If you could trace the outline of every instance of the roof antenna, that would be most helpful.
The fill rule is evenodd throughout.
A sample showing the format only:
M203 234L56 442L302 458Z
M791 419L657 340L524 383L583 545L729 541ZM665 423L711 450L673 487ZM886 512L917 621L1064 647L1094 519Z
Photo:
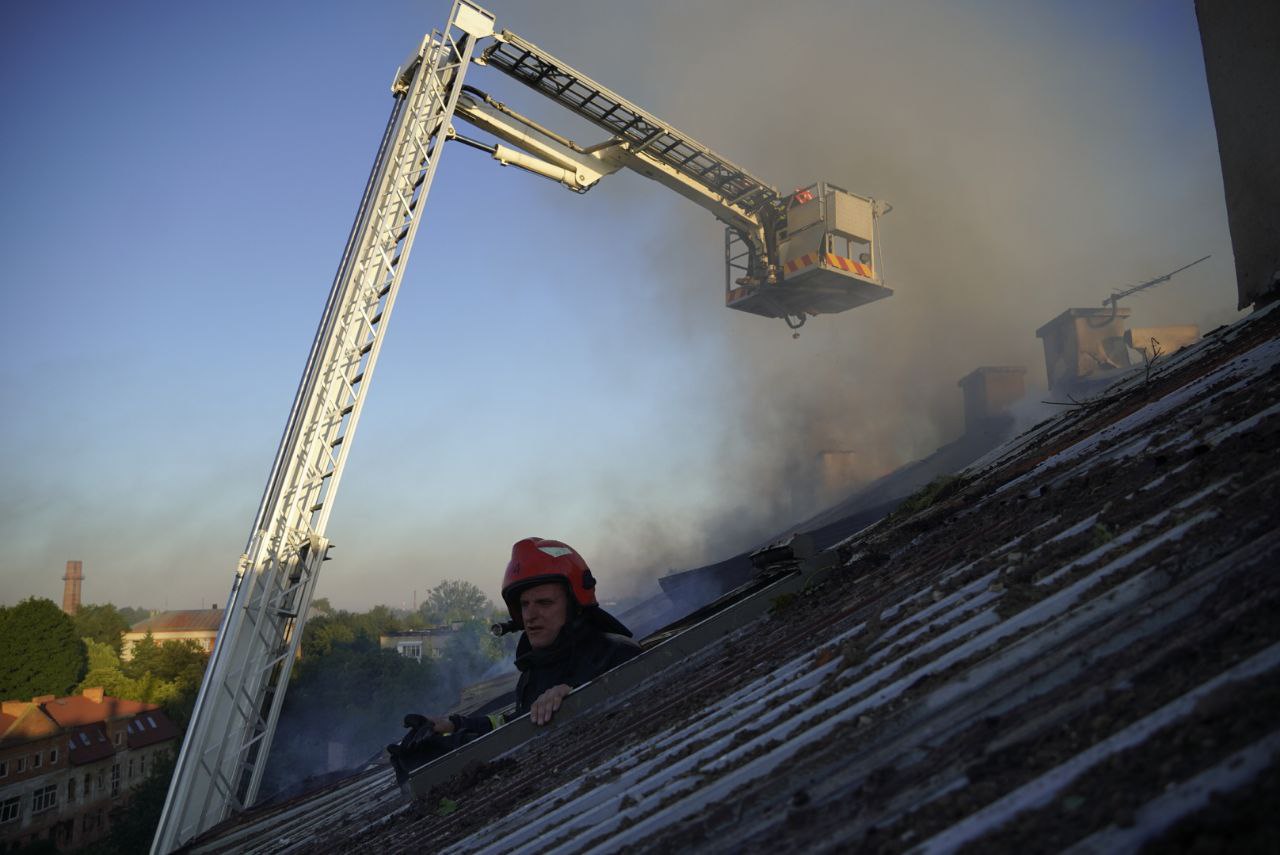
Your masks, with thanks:
M1206 255L1161 276L1156 277L1134 286L1118 291L1113 290L1112 294L1101 303L1105 307L1110 305L1112 309L1112 317L1104 323L1109 323L1116 315L1119 300L1154 286L1168 281L1175 275L1212 257L1210 255Z

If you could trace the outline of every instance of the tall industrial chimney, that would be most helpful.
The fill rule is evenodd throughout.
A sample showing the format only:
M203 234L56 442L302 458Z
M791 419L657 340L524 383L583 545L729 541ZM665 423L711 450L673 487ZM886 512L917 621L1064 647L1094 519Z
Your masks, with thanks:
M64 589L62 610L67 614L73 616L78 612L81 602L81 584L83 580L82 562L78 560L69 560L66 564L66 572L63 578L64 582Z

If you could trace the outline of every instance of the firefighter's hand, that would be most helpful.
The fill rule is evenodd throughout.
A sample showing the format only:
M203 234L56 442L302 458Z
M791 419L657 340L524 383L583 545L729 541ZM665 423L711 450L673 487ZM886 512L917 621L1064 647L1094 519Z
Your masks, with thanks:
M560 684L547 690L534 701L530 709L530 718L533 724L542 725L550 722L555 711L559 709L564 698L568 696L572 690L571 686Z

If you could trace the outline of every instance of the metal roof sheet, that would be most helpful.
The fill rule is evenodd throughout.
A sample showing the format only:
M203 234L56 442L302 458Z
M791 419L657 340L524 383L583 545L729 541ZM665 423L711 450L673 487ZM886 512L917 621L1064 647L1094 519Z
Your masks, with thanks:
M960 472L957 489L831 545L836 567L764 616L601 707L548 726L523 745L438 782L425 799L405 801L386 767L373 767L310 797L239 818L207 834L194 851L553 851L805 849L951 851L965 845L1000 851L1133 848L1157 839L1210 803L1256 811L1251 782L1276 767L1280 746L1274 719L1280 660L1280 578L1272 570L1280 559L1280 312L1272 308L1240 322L1022 435Z
M153 633L180 631L215 631L219 629L224 611L216 609L179 610L167 611L138 622L132 626L130 632L135 633L145 633L149 631Z

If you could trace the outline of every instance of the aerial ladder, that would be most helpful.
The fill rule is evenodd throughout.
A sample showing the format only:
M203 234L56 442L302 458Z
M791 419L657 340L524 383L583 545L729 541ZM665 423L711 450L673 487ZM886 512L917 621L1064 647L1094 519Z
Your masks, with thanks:
M821 181L786 195L510 31L496 29L494 15L467 0L455 0L446 27L428 34L393 77L393 107L328 297L244 553L238 563L223 619L177 761L151 852L170 852L255 801L321 565L329 556L326 526L399 287L446 141L456 141L581 193L623 167L647 176L709 210L725 224L725 303L731 308L786 321L795 330L809 317L851 309L892 294L881 282L877 227L890 206ZM604 142L583 147L463 82L472 64L494 68L554 101L609 134ZM455 118L499 140L491 143L457 133Z

